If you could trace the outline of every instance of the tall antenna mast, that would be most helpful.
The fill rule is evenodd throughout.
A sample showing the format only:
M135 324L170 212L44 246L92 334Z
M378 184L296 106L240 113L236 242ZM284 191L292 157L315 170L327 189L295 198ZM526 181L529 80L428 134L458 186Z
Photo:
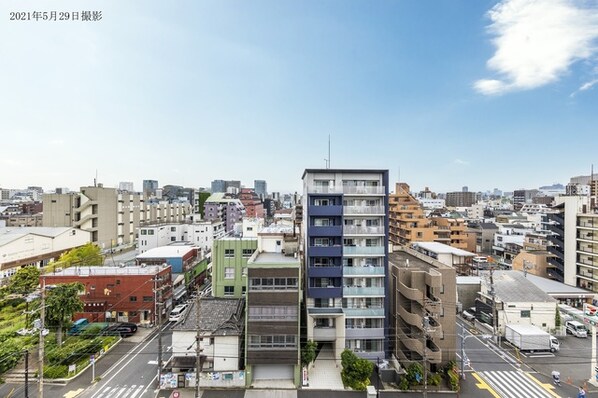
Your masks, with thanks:
M331 157L330 140L330 135L329 133L328 140L328 168L330 168L331 164L330 165L331 161Z

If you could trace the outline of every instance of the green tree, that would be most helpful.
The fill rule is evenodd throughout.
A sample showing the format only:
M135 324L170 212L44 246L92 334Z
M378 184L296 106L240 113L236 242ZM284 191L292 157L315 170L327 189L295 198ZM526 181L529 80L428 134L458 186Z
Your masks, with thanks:
M211 193L207 192L199 192L198 197L198 211L201 215L203 220L205 216L204 212L205 206L205 201L210 197Z
M15 275L10 278L9 285L9 289L11 293L21 294L26 295L34 291L39 284L39 280L41 272L37 267L31 266L27 266L29 267L20 268Z
M64 284L58 285L48 293L46 300L46 318L48 323L57 327L56 336L57 346L62 345L62 333L64 325L70 323L72 317L74 313L82 311L84 307L84 302L80 299L79 294L84 288L83 284L79 282Z
M302 365L305 366L309 365L309 364L315 360L316 356L317 343L312 340L309 340L304 346L301 351L301 357Z
M341 355L341 361L343 369L341 375L344 385L358 391L365 391L369 383L369 379L372 374L374 367L373 363L365 359L359 358L349 349L345 349Z
M86 245L72 249L62 254L59 259L57 265L66 268L75 265L89 266L96 265L102 265L104 261L104 258L101 254L100 247L92 243L87 243Z

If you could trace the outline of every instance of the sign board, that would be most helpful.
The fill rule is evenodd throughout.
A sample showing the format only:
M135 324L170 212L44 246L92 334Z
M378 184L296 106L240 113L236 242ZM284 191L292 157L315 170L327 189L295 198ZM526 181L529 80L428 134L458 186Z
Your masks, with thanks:
M95 359L94 355L91 355L90 358L90 363L93 364L94 364L95 360Z
M174 391L172 394L172 398L180 398L180 393L178 391Z
M309 382L308 379L308 372L307 367L303 367L302 370L302 386L308 386Z
M68 368L68 372L71 373L76 371L76 364L70 364Z

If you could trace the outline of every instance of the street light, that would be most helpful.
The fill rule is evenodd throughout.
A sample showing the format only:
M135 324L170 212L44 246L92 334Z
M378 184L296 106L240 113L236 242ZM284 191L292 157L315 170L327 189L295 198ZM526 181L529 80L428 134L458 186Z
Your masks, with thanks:
M461 340L461 379L464 380L465 378L464 366L465 348L465 341L467 338L474 337L478 337L484 340L488 340L489 339L493 336L486 334L478 336L474 335L471 334L466 336L465 333L464 323L461 323L461 336L460 334Z

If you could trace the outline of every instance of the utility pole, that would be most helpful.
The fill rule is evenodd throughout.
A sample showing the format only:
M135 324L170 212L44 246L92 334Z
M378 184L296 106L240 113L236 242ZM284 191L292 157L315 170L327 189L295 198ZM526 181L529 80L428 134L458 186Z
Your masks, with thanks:
M498 346L500 347L500 338L498 334L498 317L496 305L496 294L494 285L494 281L493 277L494 267L490 267L490 295L492 299L492 306L493 328L493 334L495 337Z
M28 369L29 365L29 352L26 348L25 353L25 377L24 394L25 398L29 398L28 388L29 378L29 373Z
M38 373L39 377L38 390L38 398L43 398L43 380L44 348L44 337L43 332L45 325L45 277L42 277L41 296L40 319L41 326L39 330L39 356Z
M195 398L200 398L200 383L201 363L200 354L201 356L200 338L201 340L200 325L200 306L202 293L198 293L196 300L196 326L197 330L196 335L196 385Z
M157 379L158 387L160 386L160 382L162 366L162 344L161 325L158 318L159 313L158 304L158 285L157 287L158 279L158 273L155 274L154 281L154 323L158 329L158 356L157 363L158 361L157 374Z

